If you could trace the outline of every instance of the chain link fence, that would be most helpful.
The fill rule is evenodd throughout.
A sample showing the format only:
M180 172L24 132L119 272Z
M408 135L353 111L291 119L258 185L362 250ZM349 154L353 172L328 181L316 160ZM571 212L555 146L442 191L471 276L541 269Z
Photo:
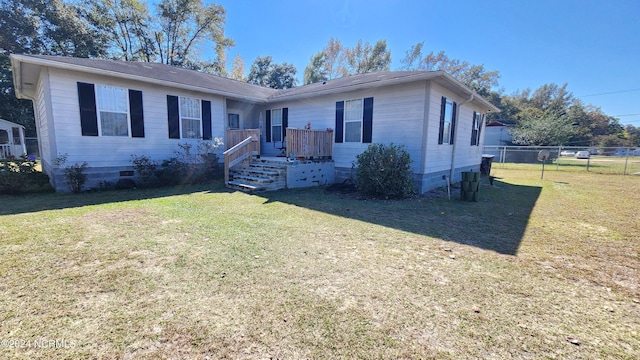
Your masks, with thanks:
M558 147L536 146L485 146L483 150L484 154L493 156L492 169L520 169L529 164L540 164L544 161L546 170L567 171L587 171L604 174L631 175L640 175L640 148L628 147Z

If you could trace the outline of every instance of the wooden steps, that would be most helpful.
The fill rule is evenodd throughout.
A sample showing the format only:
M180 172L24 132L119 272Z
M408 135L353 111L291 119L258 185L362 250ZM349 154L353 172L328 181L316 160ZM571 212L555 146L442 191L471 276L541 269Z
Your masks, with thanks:
M238 167L230 169L228 186L235 189L246 192L267 191L272 191L286 188L286 184L287 164L283 162L272 161L268 160L254 159L250 166Z

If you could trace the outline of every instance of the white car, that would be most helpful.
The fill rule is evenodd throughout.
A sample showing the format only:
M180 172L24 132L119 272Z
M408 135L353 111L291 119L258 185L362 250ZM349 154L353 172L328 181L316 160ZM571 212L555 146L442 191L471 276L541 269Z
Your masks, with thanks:
M588 159L590 158L590 154L589 151L578 151L575 155L576 158L579 159Z
M563 156L575 156L575 152L573 151L568 150L565 150L561 151L560 155Z

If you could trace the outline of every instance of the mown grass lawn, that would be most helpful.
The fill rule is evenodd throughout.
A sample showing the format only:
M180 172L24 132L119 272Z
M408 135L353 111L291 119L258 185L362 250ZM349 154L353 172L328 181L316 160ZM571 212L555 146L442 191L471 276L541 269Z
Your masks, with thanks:
M204 187L9 197L0 197L0 326L0 358L209 358L213 359L382 358L640 358L640 177L562 171L546 172L542 181L536 169L493 170L498 179L494 186L482 185L478 203L467 203L438 194L405 201L366 200L321 189L249 194L227 191L219 183Z

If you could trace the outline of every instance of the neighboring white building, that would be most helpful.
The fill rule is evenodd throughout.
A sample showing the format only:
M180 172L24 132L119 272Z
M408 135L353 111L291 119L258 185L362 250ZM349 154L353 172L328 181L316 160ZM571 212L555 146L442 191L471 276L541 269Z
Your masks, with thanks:
M19 157L27 153L25 142L25 136L24 134L25 130L24 126L6 120L0 119L0 159L5 159L11 157Z
M54 188L64 189L58 168L53 163L57 156L67 154L69 163L88 162L89 186L105 179L112 181L131 170L131 155L146 155L155 161L172 157L179 144L224 136L228 128L259 129L262 156L280 155L285 128L290 127L303 129L310 123L312 129L331 129L333 133L333 156L337 182L348 177L356 157L372 143L403 144L412 157L416 188L422 192L444 185L448 176L454 182L459 181L461 171L479 170L484 142L484 119L487 112L500 110L443 71L381 72L356 75L284 90L275 90L216 76L156 63L126 62L34 55L12 55L11 60L17 97L33 100L43 169L51 177Z
M512 139L511 135L509 131L510 126L499 121L493 121L486 124L484 144L487 146L503 146L512 144Z

